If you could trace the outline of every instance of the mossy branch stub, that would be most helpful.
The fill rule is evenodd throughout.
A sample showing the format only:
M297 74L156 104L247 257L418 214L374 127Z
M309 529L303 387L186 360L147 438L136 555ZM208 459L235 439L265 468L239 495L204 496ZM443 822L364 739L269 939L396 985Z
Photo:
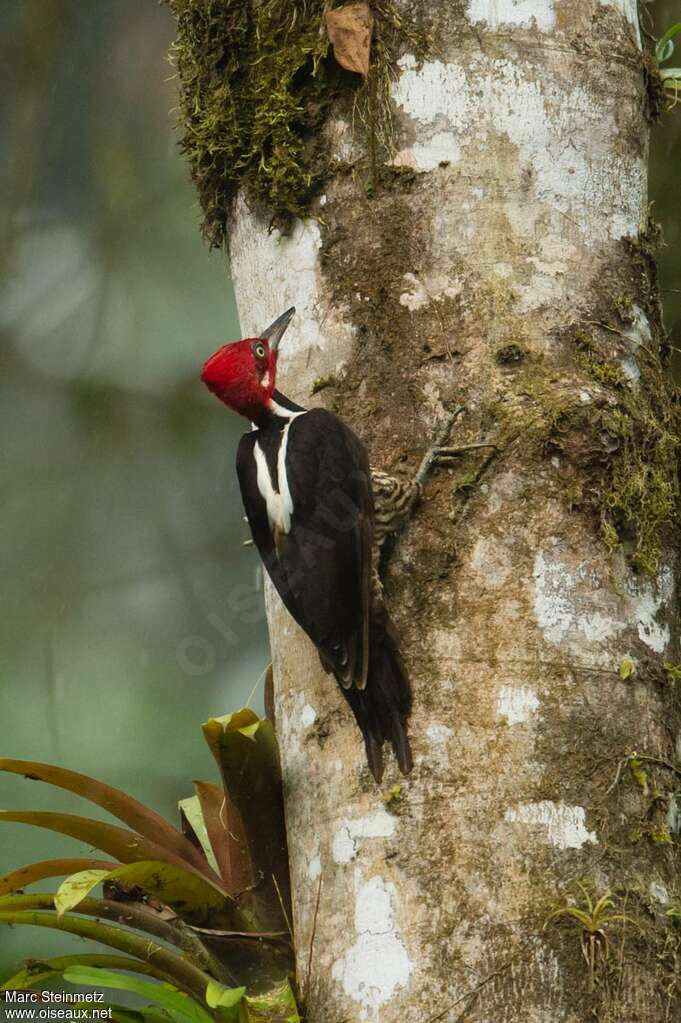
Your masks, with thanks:
M203 213L203 234L213 247L225 242L229 213L239 188L250 202L267 207L276 226L285 228L294 217L304 215L328 172L329 152L322 128L333 102L347 96L349 121L359 112L359 121L373 135L366 148L390 147L391 120L385 116L388 88L402 40L421 53L426 45L415 29L406 26L387 0L371 6L376 20L369 78L341 69L334 59L323 23L324 10L331 5L322 0L306 0L292 5L285 0L165 0L177 18L177 38L170 55L180 81L181 148L188 158Z
M292 5L280 0L259 3L240 0L166 0L177 17L178 33L171 55L181 83L181 148L188 158L203 212L203 233L212 246L220 246L225 240L227 214L240 184L251 199L266 202L280 219L300 212L314 185L314 134L332 92L330 77L340 75L326 58L329 40L319 31L323 0Z

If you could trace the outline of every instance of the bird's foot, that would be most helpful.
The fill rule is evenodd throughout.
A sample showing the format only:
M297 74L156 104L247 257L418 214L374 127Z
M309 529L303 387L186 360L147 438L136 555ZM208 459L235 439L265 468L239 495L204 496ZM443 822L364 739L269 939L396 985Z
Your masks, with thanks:
M435 447L431 449L432 457L431 465L439 463L448 464L449 460L460 457L461 455L471 451L482 450L498 450L497 445L490 443L477 443L455 447Z
M447 417L433 444L425 454L414 478L414 488L419 494L422 485L435 464L442 459L443 452L453 450L445 447L453 424L465 410L463 406L457 406Z

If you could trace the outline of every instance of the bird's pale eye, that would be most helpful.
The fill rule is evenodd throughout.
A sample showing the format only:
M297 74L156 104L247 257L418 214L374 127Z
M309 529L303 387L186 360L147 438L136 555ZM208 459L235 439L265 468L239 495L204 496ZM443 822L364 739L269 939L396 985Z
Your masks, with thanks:
M254 354L257 359L264 359L266 356L266 351L264 345L258 342L253 349Z

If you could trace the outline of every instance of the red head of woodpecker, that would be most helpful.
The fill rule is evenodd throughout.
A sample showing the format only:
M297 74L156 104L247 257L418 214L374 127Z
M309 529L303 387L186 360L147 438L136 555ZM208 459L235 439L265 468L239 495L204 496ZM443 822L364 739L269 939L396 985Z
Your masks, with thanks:
M227 406L252 421L257 421L260 415L269 409L275 385L278 345L296 309L292 307L274 321L259 337L246 339L222 346L204 363L201 379L212 392Z

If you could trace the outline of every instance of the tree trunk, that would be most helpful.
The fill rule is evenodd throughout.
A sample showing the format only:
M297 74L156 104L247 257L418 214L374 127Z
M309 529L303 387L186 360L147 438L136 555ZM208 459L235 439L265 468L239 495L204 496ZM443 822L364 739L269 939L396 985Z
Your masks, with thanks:
M675 892L675 675L663 665L675 660L674 580L666 530L677 498L674 413L659 356L661 333L646 202L647 101L635 0L430 0L428 14L434 45L424 62L404 51L390 95L399 135L396 150L366 187L366 144L341 107L325 123L325 143L335 159L309 217L284 237L239 196L230 229L230 257L243 334L251 337L292 303L299 311L280 351L280 389L303 404L327 404L366 441L374 465L408 479L454 405L465 405L449 443L494 445L435 471L388 567L386 592L414 689L414 774L402 779L391 759L380 791L368 772L359 730L314 650L268 587L267 595L290 851L299 978L310 1023L479 1020L488 1023L681 1019L681 1002L672 982L677 950L664 918ZM567 905L589 911L579 880L593 901L610 891L614 906L587 920L554 911Z

